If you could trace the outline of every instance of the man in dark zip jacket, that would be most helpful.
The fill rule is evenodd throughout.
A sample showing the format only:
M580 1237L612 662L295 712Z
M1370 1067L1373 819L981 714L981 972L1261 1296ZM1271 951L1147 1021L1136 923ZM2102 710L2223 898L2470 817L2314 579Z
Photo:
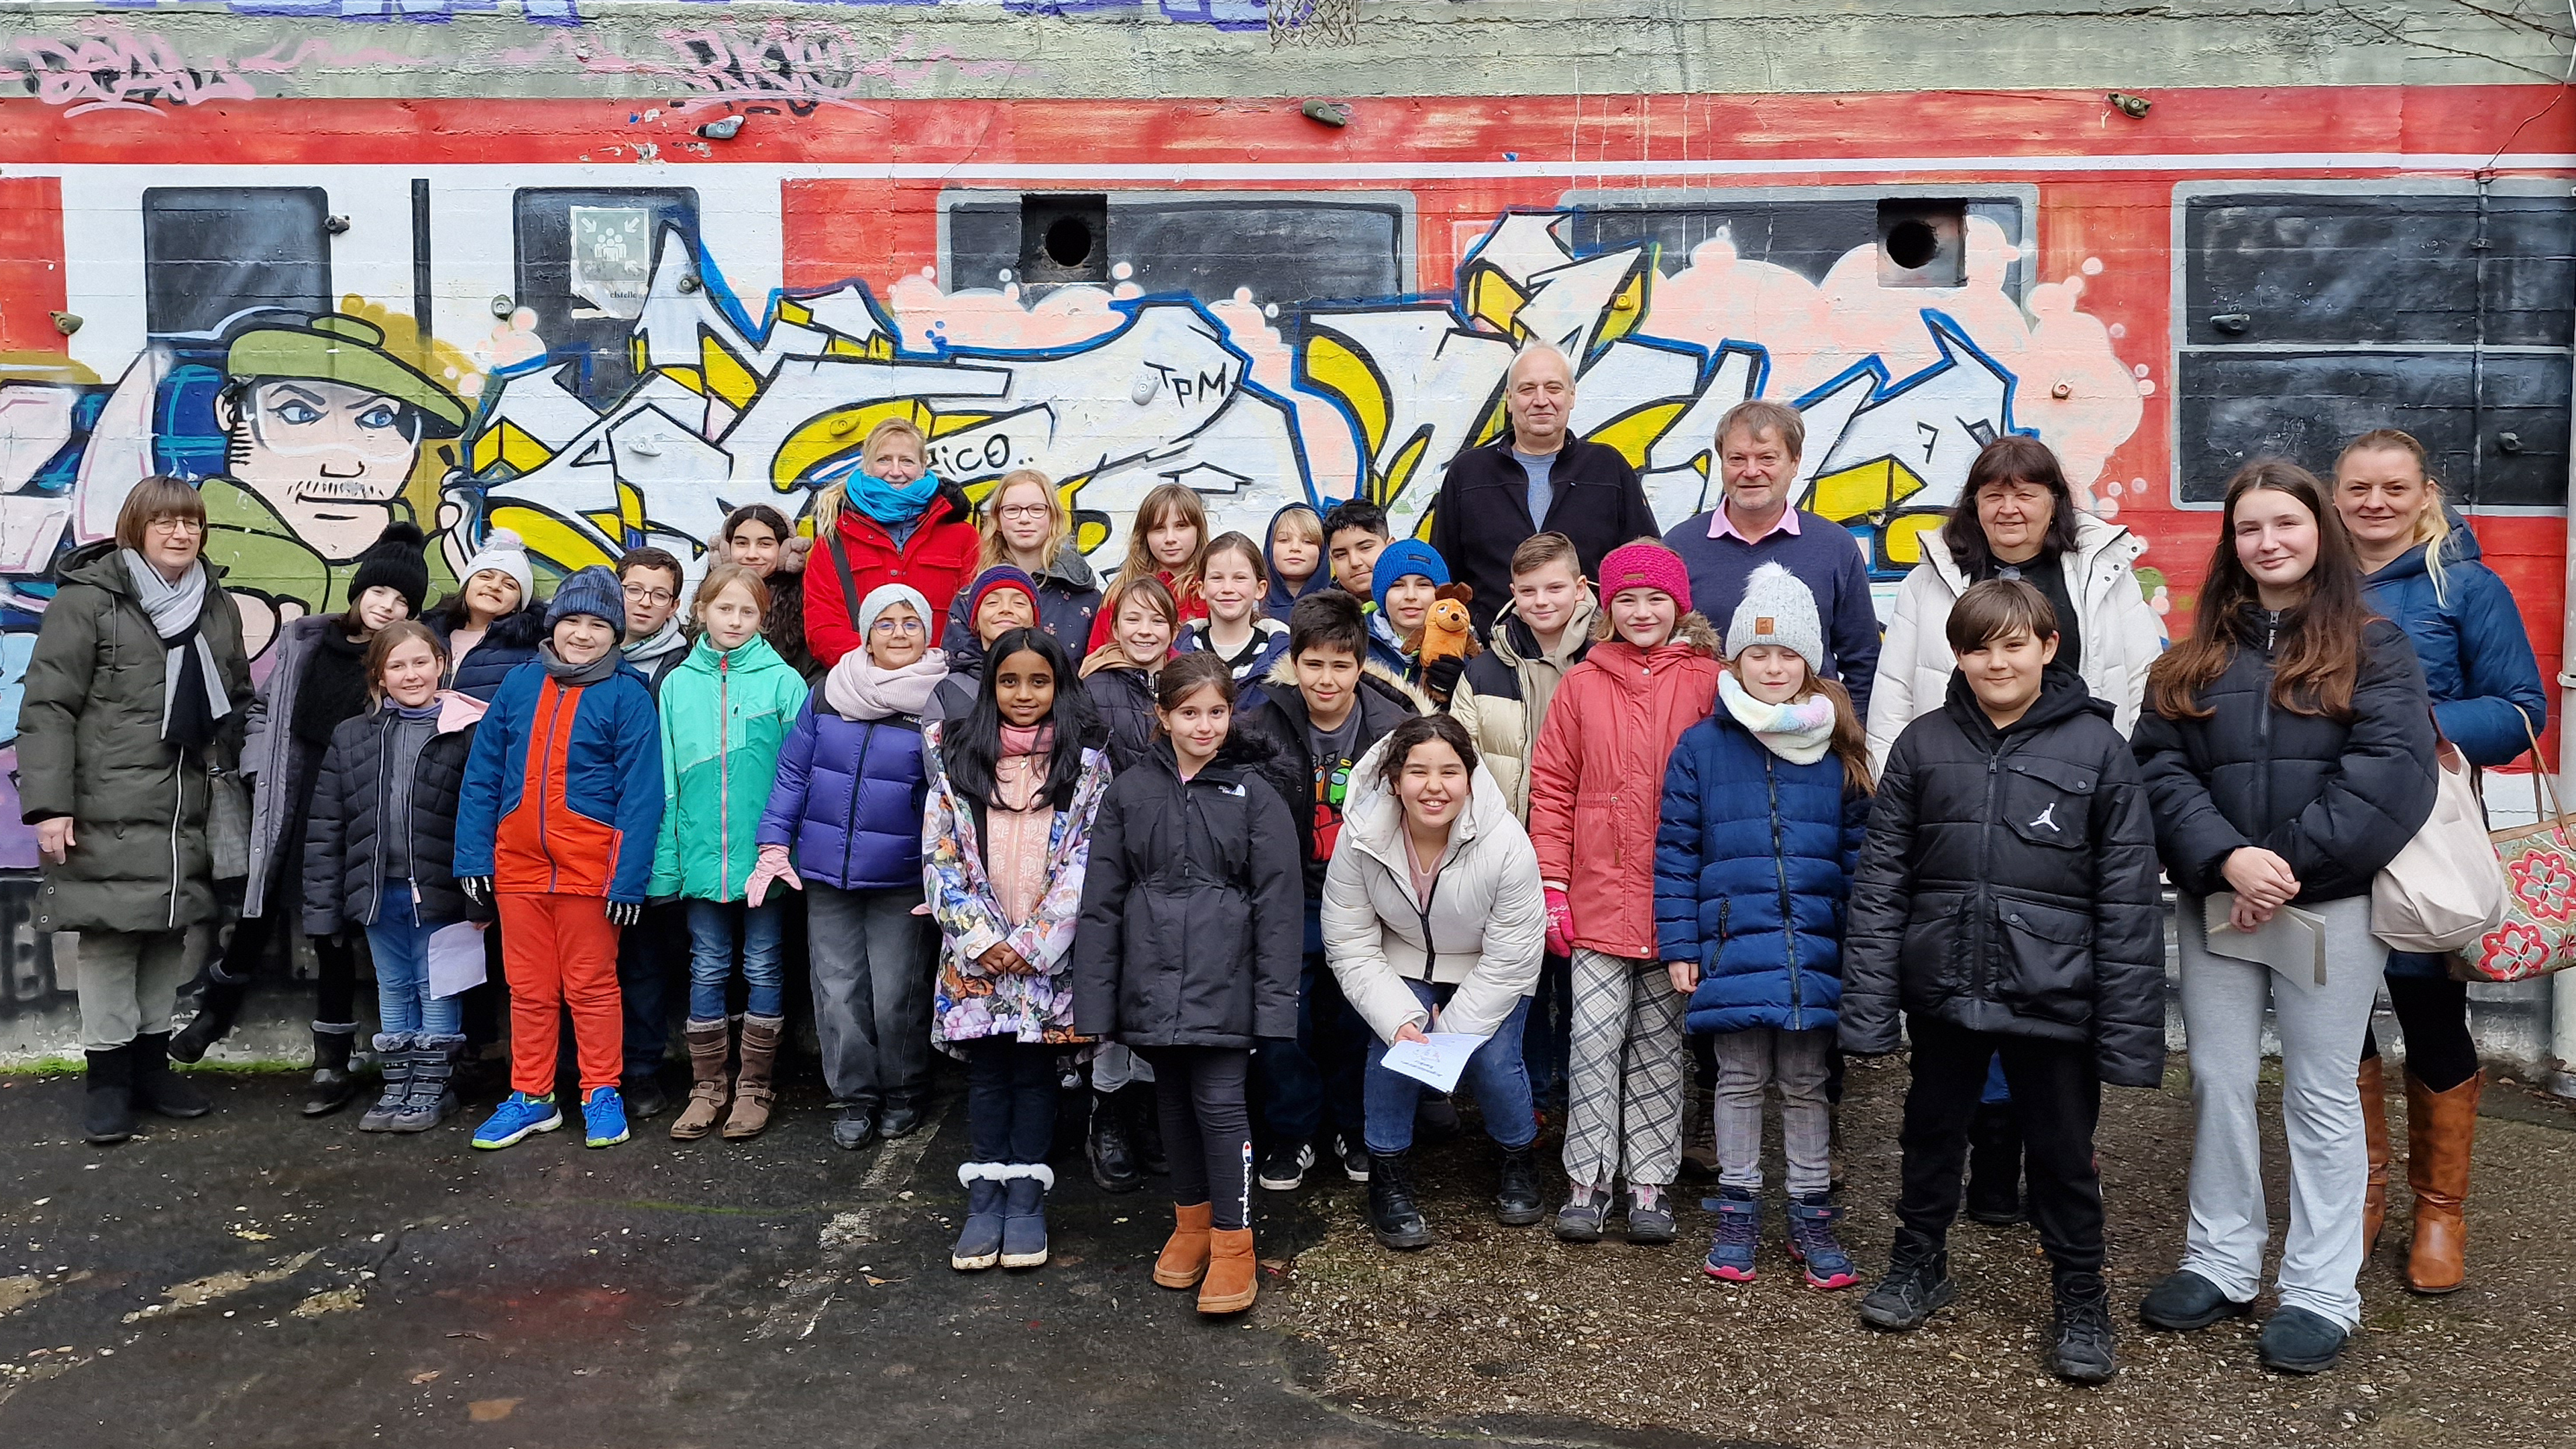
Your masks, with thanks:
M2044 596L2026 582L1997 580L1971 587L1955 607L1947 627L1958 661L1943 709L1907 726L1886 762L1850 901L1840 1022L1844 1050L1866 1056L1898 1051L1900 1007L1913 1045L1897 1237L1888 1276L1862 1304L1863 1321L1888 1330L1914 1328L1951 1298L1944 1240L1959 1206L1966 1133L1993 1055L2000 1054L2028 1151L2031 1213L2056 1271L2059 1373L2093 1383L2114 1372L2102 1281L2103 1213L2092 1145L2102 1083L2152 1088L2163 1078L2163 928L2153 824L2131 750L2077 673L2053 662L2057 621Z

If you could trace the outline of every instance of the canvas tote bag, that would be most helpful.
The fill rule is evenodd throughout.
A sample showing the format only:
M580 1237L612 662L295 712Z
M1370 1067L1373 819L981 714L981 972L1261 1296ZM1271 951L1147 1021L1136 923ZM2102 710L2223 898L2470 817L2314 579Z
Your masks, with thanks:
M2542 764L2539 744L2527 717L2524 724L2532 745L2536 824L2492 831L2490 839L2507 887L2506 911L2501 921L2459 949L2452 958L2452 976L2467 981L2507 982L2529 979L2576 965L2576 821L2570 821Z
M2370 898L2372 935L2392 950L2420 953L2447 953L2469 946L2502 923L2507 907L2506 875L2489 835L2468 762L2449 740L2437 739L2437 798L2427 820L2374 881Z

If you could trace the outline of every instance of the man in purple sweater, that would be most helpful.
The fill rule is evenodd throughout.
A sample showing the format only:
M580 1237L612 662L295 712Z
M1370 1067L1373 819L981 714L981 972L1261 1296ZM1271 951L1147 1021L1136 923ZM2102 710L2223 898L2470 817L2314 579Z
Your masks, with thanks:
M1667 531L1662 540L1685 559L1695 608L1712 621L1733 616L1751 572L1765 562L1779 562L1812 591L1827 627L1825 674L1840 679L1864 719L1880 647L1880 627L1873 604L1865 560L1852 533L1832 521L1789 505L1804 442L1803 420L1794 407L1752 399L1729 410L1717 426L1716 446L1724 493L1722 504Z

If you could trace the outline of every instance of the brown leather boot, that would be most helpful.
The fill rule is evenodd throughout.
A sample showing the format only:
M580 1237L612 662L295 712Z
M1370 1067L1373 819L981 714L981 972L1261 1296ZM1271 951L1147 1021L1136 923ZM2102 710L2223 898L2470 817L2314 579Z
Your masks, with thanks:
M730 1040L727 1022L719 1019L710 1022L690 1021L684 1026L684 1036L691 1061L693 1084L686 1105L669 1130L673 1140L696 1141L711 1132L724 1113L728 1098L727 1069Z
M2413 1244L2406 1273L2407 1286L2416 1293L2436 1295L2454 1292L2465 1279L2464 1201L2468 1186L2482 1076L2476 1075L2446 1092L2434 1092L2409 1073L2405 1074L2409 1108L2409 1181L2415 1200Z
M2364 1222L2366 1253L2377 1253L2384 1225L2391 1158L2384 1075L2381 1059L2373 1055L2360 1061L2358 1078L2368 1155L2368 1171Z
M1203 1314L1213 1315L1240 1312L1252 1306L1257 1296L1257 1265L1250 1227L1210 1231L1210 1254L1206 1274L1201 1286L1196 1308Z
M1211 1254L1211 1203L1174 1206L1176 1226L1157 1259L1153 1273L1154 1281L1161 1286L1173 1289L1185 1289L1198 1285L1207 1272Z
M728 1141L757 1137L767 1127L775 1094L771 1086L775 1057L783 1032L784 1018L745 1015L741 1034L740 1061L732 1109L721 1133Z

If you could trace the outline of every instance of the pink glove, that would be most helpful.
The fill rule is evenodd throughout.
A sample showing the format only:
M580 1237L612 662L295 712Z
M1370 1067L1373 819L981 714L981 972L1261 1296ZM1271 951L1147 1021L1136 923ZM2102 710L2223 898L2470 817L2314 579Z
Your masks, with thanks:
M1572 951L1571 938L1574 927L1567 895L1564 891L1548 887L1544 892L1548 925L1545 946L1549 953L1568 957Z
M747 879L745 895L747 905L753 908L761 907L771 882L778 881L793 889L802 891L802 881L791 866L788 847L781 845L764 845L759 848L756 867Z

